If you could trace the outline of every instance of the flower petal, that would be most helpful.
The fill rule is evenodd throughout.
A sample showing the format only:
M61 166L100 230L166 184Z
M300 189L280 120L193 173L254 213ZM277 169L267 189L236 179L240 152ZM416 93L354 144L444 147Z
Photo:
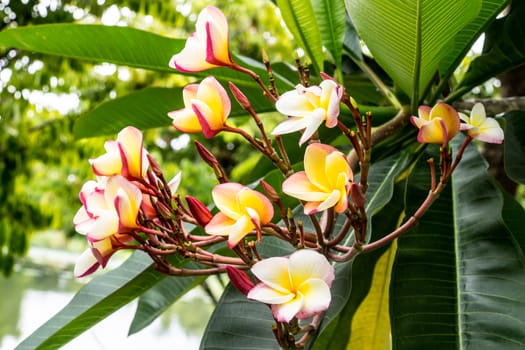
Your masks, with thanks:
M179 110L173 111L168 113L168 116L173 119L172 124L176 129L182 132L191 133L202 132L202 128L198 118L193 109L184 108Z
M294 298L294 294L289 292L284 292L284 293L272 288L267 285L263 283L259 283L253 288L248 292L247 297L249 299L256 300L263 303L270 304L280 304L285 303L289 301Z
M126 177L141 178L144 176L142 163L144 159L143 154L144 151L143 146L143 135L139 129L129 126L118 133L117 140L122 160L122 175Z
M238 219L231 227L228 238L228 248L232 248L238 244L249 232L255 228L254 224L248 215L244 215Z
M77 259L74 268L74 276L78 278L84 277L92 273L97 270L100 265L97 260L92 253L90 248L84 251Z
M284 257L274 257L262 260L253 265L251 269L252 273L263 283L283 294L289 293L292 289L288 266L289 266L289 259Z
M327 198L327 194L311 183L309 179L304 171L293 174L283 182L282 187L283 192L290 196L306 201L323 201Z
M302 294L304 298L300 312L295 316L299 319L307 319L327 309L330 305L331 299L330 289L326 282L321 279L312 278L306 281L298 287L300 294Z
M325 256L311 249L301 249L292 254L289 259L289 269L294 285L297 287L308 280L317 278L326 282L328 286L330 286L335 276L333 266L328 261Z
M295 298L285 303L281 304L272 304L272 312L275 318L280 322L289 322L293 317L297 315L303 306L304 300L304 296L300 293L296 293Z
M193 33L187 40L185 46L181 52L173 56L170 60L169 66L183 72L197 72L213 68L218 66L206 62L206 50L205 43L198 37L197 33Z
M243 213L240 207L237 198L237 193L241 191L244 187L243 185L236 183L232 183L227 183L216 185L212 191L212 196L215 204L220 211L230 218L235 220L244 214Z
M224 213L220 212L213 216L209 223L205 227L205 232L209 234L216 235L227 236L230 234L231 228L235 223L236 221L228 217Z
M274 212L272 204L268 198L262 194L258 192L245 187L238 194L238 200L240 207L247 207L251 208L256 211L260 221L264 224L270 222L273 217Z
M98 176L111 176L116 174L120 174L122 169L122 162L118 145L117 141L106 141L104 145L106 153L96 158L88 160L91 165L94 173Z

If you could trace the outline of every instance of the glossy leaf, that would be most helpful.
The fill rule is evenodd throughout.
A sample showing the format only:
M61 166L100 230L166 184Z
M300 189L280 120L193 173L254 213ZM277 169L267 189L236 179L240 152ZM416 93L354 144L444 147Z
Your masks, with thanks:
M459 97L473 88L498 74L502 73L520 65L525 62L525 26L523 19L525 15L525 3L520 1L514 1L512 7L510 14L493 22L486 32L483 54L472 61L467 72L457 88L449 99L454 99Z
M371 218L385 206L391 200L393 193L394 183L399 174L405 170L413 156L411 152L403 152L373 164L370 170L369 187L367 194L367 202L365 206L369 218ZM351 294L352 288L352 282L351 277L353 273L352 261L345 263L336 265L336 278L332 287L332 302L323 319L319 337L325 337L323 331L328 330L327 338L322 342L328 342L331 336L340 337L340 334L334 335L329 331L335 327L330 325L335 319L336 322L341 311L345 306ZM370 233L372 229L372 220L369 220L367 239L370 239ZM350 245L351 237L347 239L346 246ZM306 226L307 221L304 221Z
M509 0L483 0L479 14L471 21L459 32L454 36L450 38L449 43L446 45L448 53L440 62L439 69L440 80L445 84L468 52L473 44L481 34L496 17L505 7L509 2Z
M345 33L345 18L346 14L344 4L341 0L314 0L312 4L320 31L322 42L323 44L331 55L337 67L340 67L341 63L341 57L343 44L343 40Z
M151 260L148 256L142 253L135 253L120 267L94 279L84 286L64 308L17 346L17 350L33 349L57 349L130 302L164 279L165 275L160 274L152 267Z
M393 347L399 349L419 349L423 348L442 349L522 349L525 345L525 295L522 290L525 283L525 263L523 248L515 237L524 235L523 225L512 231L504 223L500 215L503 204L502 194L487 175L485 162L473 144L469 146L451 181L416 227L398 240L398 253L392 274L391 291L391 311ZM423 159L410 179L408 196L413 212L415 203L427 195L429 182L428 165ZM455 151L464 137L454 139ZM524 215L521 209L520 218Z
M64 24L48 24L44 25L11 28L0 32L0 46L7 47L15 47L20 49L99 62L107 62L134 67L163 71L174 71L167 66L171 56L183 48L185 40L167 38L148 32L126 27L115 27L99 25Z
M314 67L314 71L319 72L323 67L323 62L324 56L322 50L322 40L315 14L312 5L310 1L296 0L275 0L281 12L282 17L287 27L292 34L299 48L303 49L312 62Z
M509 177L518 183L525 184L525 111L513 111L508 113L504 116L506 124L505 127L504 154L504 163L506 172Z
M365 42L372 54L379 64L402 90L410 96L419 94L435 75L440 62L449 52L446 48L448 41L478 14L481 6L481 0L464 0L451 2L443 0L386 1L378 0L345 0L347 11L360 36Z
M129 329L129 335L137 333L150 324L174 303L192 289L197 286L205 280L207 276L200 276L196 277L192 276L190 277L168 277L163 279L154 285L140 296L138 302L136 311L132 322Z
M225 290L210 319L201 342L200 349L229 350L251 349L274 350L279 349L272 331L273 320L270 309L264 304L249 300L230 284ZM264 237L258 249L263 257L277 255L283 256L289 254L293 251L293 247L274 237Z
M381 317L372 313L381 305L373 301L381 297L381 285L376 283L375 290L371 292L373 279L387 281L389 273L380 274L376 275L376 265L389 246L385 246L368 253L359 255L354 259L351 271L351 291L349 299L341 312L326 328L313 345L311 349L320 350L328 349L335 350L346 350L350 344L356 345L349 348L365 348L371 345L370 339L378 339L386 335L380 331L387 325L377 320ZM399 217L403 211L403 197L404 188L398 184L394 189L392 200L372 218L373 224L372 240L376 240L398 227ZM367 297L370 303L363 307L363 301ZM379 347L370 349L383 349ZM355 313L359 309L359 315Z

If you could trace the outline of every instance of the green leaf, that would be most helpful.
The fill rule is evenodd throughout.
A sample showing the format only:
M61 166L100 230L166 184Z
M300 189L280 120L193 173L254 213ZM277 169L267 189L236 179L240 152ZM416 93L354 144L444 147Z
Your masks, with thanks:
M360 36L365 42L370 51L379 64L392 78L408 96L417 96L433 78L438 68L439 64L449 52L446 46L449 42L449 38L453 37L478 15L481 5L481 0L464 0L451 2L446 0L423 0L401 1L366 0L345 0L348 13Z
M505 122L504 161L505 171L509 177L518 183L525 184L525 111L519 110L521 111L512 111L504 115L506 123Z
M405 151L397 154L373 164L370 169L369 180L369 187L367 193L367 202L365 206L369 218L368 225L368 235L367 239L370 239L370 235L372 231L372 218L378 212L391 200L393 194L394 182L401 172L405 170L413 156L412 151ZM336 265L336 278L332 287L332 302L323 319L320 332L320 337L325 337L322 342L327 342L331 341L330 337L340 337L340 334L330 334L330 325L335 319L336 323L338 316L345 306L351 294L352 288L352 281L350 278L353 274L352 261ZM351 244L350 237L346 241L347 246ZM324 330L328 330L328 336L323 335ZM305 220L305 228L307 223Z
M227 350L258 349L263 350L267 349L278 350L279 348L273 334L272 329L273 320L270 309L264 304L248 300L245 295L241 294L230 284L225 290L211 316L201 342L200 349ZM260 254L264 257L279 255L283 256L289 254L293 251L292 246L274 237L264 237L261 243L257 248Z
M76 138L81 138L113 134L117 133L126 126L131 125L143 130L146 129L171 125L171 118L168 117L167 112L183 108L182 95L182 88L169 88L149 87L115 99L104 102L93 109L81 115L74 125L74 133Z
M483 0L478 16L467 24L463 29L454 36L450 38L449 42L446 46L448 49L448 54L440 61L439 69L440 81L442 81L444 86L452 75L457 67L463 59L474 42L487 27L505 7L509 2L509 0Z
M173 54L179 51L184 47L185 40L168 38L151 33L127 27L115 27L99 25L64 24L48 24L42 25L12 28L0 32L0 46L7 47L14 47L25 50L99 62L107 62L134 67L162 71L174 71L167 66Z
M514 236L523 236L523 226L518 227L519 232L511 232L501 217L503 202L501 192L493 183L486 173L486 164L474 145L470 145L465 152L463 159L454 173L450 184L444 190L415 228L398 239L398 255L393 269L391 287L391 314L393 347L399 349L522 349L525 345L525 295L523 287L525 283L525 261L522 247ZM428 192L429 184L428 163L423 159L410 178L408 198L409 210L411 214ZM464 137L460 135L453 140L453 146L456 152Z
M170 306L189 291L204 281L207 276L191 277L168 277L161 280L139 297L137 308L129 330L129 336L138 332L150 324L166 310Z
M341 58L343 43L345 32L345 18L346 14L344 4L341 0L315 0L311 1L317 21L323 44L331 55L337 67L340 67L341 63Z
M255 349L260 350L278 350L279 347L273 335L272 328L274 322L268 307L264 304L248 300L245 295L239 292L230 284L225 290L211 317L200 345L200 350L251 350Z
M322 40L315 14L312 5L310 1L296 0L276 0L276 3L280 10L283 19L297 43L306 53L312 61L315 73L322 71L324 56L322 50Z
M358 255L353 262L351 273L351 281L352 289L348 300L344 308L335 319L316 340L312 348L316 350L346 350L350 340L358 349L371 344L367 340L381 335L378 328L380 323L374 318L380 315L374 315L372 310L374 303L365 307L360 306L371 290L373 278L389 278L390 273L374 277L377 262L389 247L385 246L365 254ZM399 219L403 209L403 189L401 185L396 185L391 201L372 218L373 224L372 240L378 239L397 228ZM360 310L360 316L356 318L356 310ZM377 347L373 349L384 349Z
M525 3L521 1L513 1L512 5L512 9L509 15L493 22L486 32L483 54L472 61L467 72L457 88L447 100L453 100L458 98L476 86L496 75L512 69L524 63L525 61L525 24L523 20L525 13Z
M17 350L32 349L58 349L94 325L147 291L151 287L163 280L166 276L159 273L152 267L151 260L145 253L135 253L120 267L94 279L84 286L64 308L17 346Z

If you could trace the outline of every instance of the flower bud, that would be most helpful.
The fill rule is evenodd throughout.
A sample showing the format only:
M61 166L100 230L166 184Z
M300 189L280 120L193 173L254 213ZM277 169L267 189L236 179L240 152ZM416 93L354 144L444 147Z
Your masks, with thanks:
M211 221L212 215L208 208L200 201L196 198L189 196L185 197L189 209L194 218L200 226L205 226Z
M251 105L247 97L242 92L234 83L230 82L228 82L230 90L238 103L240 104L242 108L246 110L251 108Z
M232 285L244 295L248 295L249 291L254 287L254 283L251 280L247 273L241 270L235 268L231 266L226 266L226 271Z

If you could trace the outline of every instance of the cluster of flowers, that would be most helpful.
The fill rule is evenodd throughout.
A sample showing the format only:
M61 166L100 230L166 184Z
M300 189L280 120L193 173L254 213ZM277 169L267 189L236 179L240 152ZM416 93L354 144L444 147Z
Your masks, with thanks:
M171 58L170 66L181 71L194 72L217 67L228 67L249 75L259 82L265 96L274 101L276 110L288 117L271 132L278 144L283 134L301 131L300 145L309 141L305 149L303 171L294 172L281 147L279 157L245 95L230 82L230 90L235 98L257 122L263 141L257 140L243 131L228 125L227 120L231 110L231 102L224 87L212 75L199 83L187 85L183 91L184 108L169 113L177 130L190 133L200 132L208 139L223 131L238 133L273 162L283 173L282 193L300 200L316 231L305 233L301 223L295 222L288 209L283 207L277 193L268 183L260 181L266 195L247 186L229 181L214 156L197 142L197 148L202 157L216 172L219 182L211 193L218 212L214 215L198 199L187 196L185 205L176 193L181 177L179 173L171 182L166 182L158 166L143 147L143 136L136 128L128 127L121 131L115 141L105 143L106 154L89 161L98 180L86 182L80 193L81 207L74 219L76 230L87 237L90 248L80 256L75 268L75 274L80 277L90 274L100 266L104 267L113 253L120 249L139 249L148 253L159 266L160 271L171 275L228 273L233 284L249 298L270 305L276 322L284 323L311 318L327 310L331 300L330 289L334 276L333 262L349 260L363 250L366 225L365 197L366 185L365 167L361 169L360 183L355 183L352 170L345 154L331 146L320 142L316 132L323 123L329 128L339 127L349 139L361 162L366 162L365 154L370 151L370 119L363 121L354 101L344 93L344 87L328 77L316 86L297 85L295 89L279 96L267 88L254 73L236 64L230 55L227 20L219 9L209 6L200 13L196 25L197 30L188 40L183 50ZM465 145L474 138L491 143L502 143L503 133L496 120L486 117L482 104L475 105L469 117L459 113L449 105L441 102L432 107L419 107L419 116L410 119L419 130L418 141L445 145L462 129L469 133ZM300 248L290 256L261 258L251 237L259 239L265 235L276 236ZM175 254L198 261L210 268L190 271L172 266L163 256ZM205 248L224 241L240 258L235 258L208 253ZM341 104L345 104L354 116L357 132L351 131L338 119ZM201 226L207 235L193 235L185 230L184 221ZM346 215L346 221L340 232L333 234L334 214ZM352 228L355 234L354 246L348 247L340 244ZM274 207L279 209L283 225L274 224ZM254 284L244 269L250 269L258 282ZM322 221L318 222L317 213L322 213Z

